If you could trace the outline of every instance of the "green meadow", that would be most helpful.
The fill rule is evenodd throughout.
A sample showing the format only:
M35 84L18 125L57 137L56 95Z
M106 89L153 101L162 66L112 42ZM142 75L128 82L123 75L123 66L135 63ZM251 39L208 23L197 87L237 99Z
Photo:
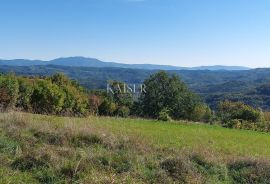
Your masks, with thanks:
M163 122L153 120L100 117L76 118L49 116L12 112L10 113L0 113L0 183L253 183L269 183L269 175L270 165L268 161L270 157L270 134L252 131L223 128L219 126L200 123L192 123L183 121Z

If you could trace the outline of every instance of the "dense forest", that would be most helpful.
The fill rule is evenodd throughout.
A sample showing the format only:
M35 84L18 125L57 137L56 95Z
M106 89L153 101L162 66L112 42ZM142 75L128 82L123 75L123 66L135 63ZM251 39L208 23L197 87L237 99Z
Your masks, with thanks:
M191 90L200 95L202 98L211 108L216 109L219 101L229 100L232 101L241 101L254 107L266 110L270 110L270 69L252 69L254 70L230 71L221 70L217 71L201 70L182 70L168 71L169 74L178 74ZM115 80L133 84L137 84L141 83L153 73L157 72L157 70L128 69L126 68L101 68L79 67L74 67L50 65L48 66L0 66L0 73L8 73L13 72L18 75L27 76L47 76L52 75L58 72L64 73L71 78L77 80L81 85L90 89L106 89L107 80Z

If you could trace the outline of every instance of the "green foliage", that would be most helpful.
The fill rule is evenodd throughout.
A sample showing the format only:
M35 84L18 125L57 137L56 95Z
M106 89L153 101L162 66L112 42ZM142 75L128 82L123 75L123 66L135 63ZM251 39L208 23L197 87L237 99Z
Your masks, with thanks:
M167 109L162 109L159 114L158 119L158 120L163 121L171 121L171 117L169 115L169 110Z
M17 108L24 111L45 114L67 115L72 116L84 116L88 114L90 107L89 109L88 95L84 89L72 81L62 74L56 74L48 78L33 78L17 77L12 75L0 76L0 106L2 110L7 110Z
M31 100L31 96L33 92L34 88L34 85L35 79L18 78L19 86L19 97L18 97L16 105L17 107L22 109L23 110L30 112L32 111Z
M116 116L123 117L127 118L128 117L130 113L130 109L126 106L121 106L117 108L116 112Z
M109 94L108 94L114 102L115 103L119 106L125 106L129 108L132 106L134 100L133 99L131 92L129 91L128 90L125 83L118 81L109 81L110 89L111 87L112 91L108 91Z
M188 84L190 89L200 95L212 109L217 109L218 102L226 100L235 101L241 101L254 107L259 107L265 110L270 110L270 97L269 93L270 69L253 69L255 70L235 71L214 71L202 70L198 71L194 70L167 71L171 74L179 75L186 84ZM94 68L58 66L1 66L0 72L7 73L13 70L17 75L30 76L49 76L53 74L57 71L61 71L71 78L79 81L81 85L90 89L102 89L106 90L106 82L109 80L116 80L134 84L140 84L152 74L156 73L156 70L143 70L137 69L115 68Z
M143 115L149 117L154 118L158 118L160 112L164 109L169 109L170 116L174 119L191 119L192 113L197 105L201 103L199 98L191 92L188 89L185 84L181 81L179 77L175 75L171 76L167 73L162 71L150 76L150 78L145 81L144 84L146 87L146 93L143 93L140 98L141 107L143 112Z
M18 81L14 75L8 75L6 76L0 76L0 109L5 110L9 110L15 108L16 102L18 97L19 87Z
M231 128L240 122L258 122L263 120L262 117L263 119L262 113L258 110L255 109L250 106L243 104L245 103L240 102L236 102L224 101L219 104L218 115L220 118L223 125Z
M190 119L193 121L210 122L213 116L210 107L205 104L199 104L197 105L196 105L191 114Z
M113 116L115 111L116 111L117 108L115 103L111 101L107 98L105 98L99 107L99 111L98 109L100 115L111 116Z
M33 112L37 113L50 114L60 114L63 108L65 100L65 94L58 85L52 83L48 81L42 80L40 80L35 83L33 92L31 96L31 103L33 111Z
M129 116L133 107L134 101L133 97L130 91L128 91L127 86L123 82L117 81L109 81L108 84L109 90L108 88L107 93L103 92L103 93L98 94L101 100L100 99L101 102L98 108L98 111L100 115L110 116L114 116L127 117Z

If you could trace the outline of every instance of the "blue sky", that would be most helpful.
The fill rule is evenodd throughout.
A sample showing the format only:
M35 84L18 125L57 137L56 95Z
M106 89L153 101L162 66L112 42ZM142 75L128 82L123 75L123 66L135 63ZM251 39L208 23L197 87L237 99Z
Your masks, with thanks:
M222 65L240 65L254 67L270 67L270 0L264 0L0 0L0 58L7 59L22 58L47 60L59 57L76 56L94 57L107 61L113 61L127 63L142 63L167 64L181 66Z

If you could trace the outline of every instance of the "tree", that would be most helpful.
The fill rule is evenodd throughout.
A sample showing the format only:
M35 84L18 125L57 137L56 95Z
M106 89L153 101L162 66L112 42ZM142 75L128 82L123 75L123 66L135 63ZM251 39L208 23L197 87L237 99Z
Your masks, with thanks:
M18 97L19 87L18 81L14 75L9 75L5 76L0 76L0 108L3 110L9 110L14 108Z
M191 92L181 80L179 76L175 75L169 76L165 71L161 71L157 73L150 76L144 83L146 87L146 92L141 95L139 99L140 105L142 109L143 115L152 118L158 118L162 110L167 109L170 116L174 119L191 119L192 113L197 105L202 103L199 97Z
M39 80L41 81L36 82L33 92L31 96L31 103L33 110L36 113L49 114L58 114L62 111L65 100L65 96L64 92L60 89L60 87L55 84L52 84L51 82L43 80Z
M35 79L22 78L18 78L19 86L19 95L17 101L16 106L22 110L26 111L31 112L32 109L31 104L31 96L33 92L33 88L35 80Z
M99 113L100 115L109 116L113 116L117 108L117 105L113 102L110 100L107 99L109 98L105 98L99 107Z
M196 105L191 114L191 119L194 121L207 122L211 121L212 116L212 112L210 108L210 107L205 104L198 104L200 105Z

